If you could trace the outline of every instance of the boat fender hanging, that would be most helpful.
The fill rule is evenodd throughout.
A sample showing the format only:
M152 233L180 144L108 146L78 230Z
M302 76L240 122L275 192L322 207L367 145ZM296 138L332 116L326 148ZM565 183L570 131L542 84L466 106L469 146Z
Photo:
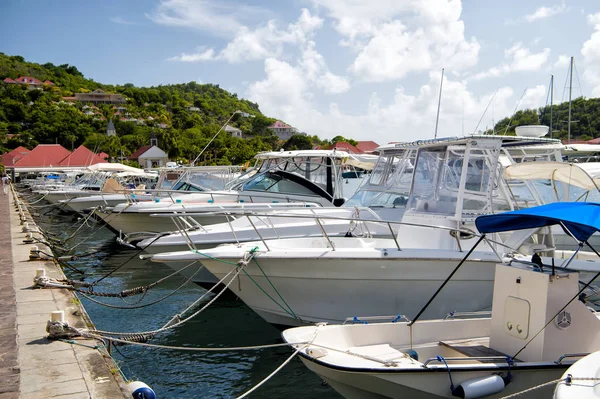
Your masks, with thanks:
M146 384L140 381L134 381L127 383L127 388L130 393L132 398L137 399L156 399L155 392Z
M474 399L483 397L501 392L505 387L507 383L503 377L499 375L492 375L488 376L469 380L463 382L454 388L452 395L456 397L468 399Z

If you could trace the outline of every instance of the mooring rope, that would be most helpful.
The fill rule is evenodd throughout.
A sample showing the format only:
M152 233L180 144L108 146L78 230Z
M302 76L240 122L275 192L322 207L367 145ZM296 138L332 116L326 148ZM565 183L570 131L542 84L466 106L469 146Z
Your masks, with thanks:
M508 399L520 396L539 389L562 382L569 383L572 381L600 381L600 378L594 377L577 377L567 376L567 377L554 380L543 383L538 385L515 393L510 395L501 397L500 399Z
M247 252L244 256L229 273L224 276L219 282L195 301L182 312L174 316L162 327L158 329L149 331L132 333L122 332L113 332L98 330L88 330L80 332L90 336L101 335L99 336L111 335L124 337L127 341L127 337L137 338L142 337L149 339L160 333L182 325L195 317L211 305L224 293L239 274L254 256L255 252ZM181 316L197 305L207 295L214 289L225 281L233 272L233 275L227 283L219 293L215 294L215 296L200 309L189 316L181 320Z
M89 300L95 303L106 307L118 309L137 309L151 306L164 300L168 298L173 295L192 280L203 268L202 264L195 272L178 287L174 290L168 294L156 300L143 305L125 306L118 306L109 304L96 300L90 296L87 295L81 291L76 291L84 297ZM192 265L190 264L184 268L184 269ZM145 294L149 291L147 290L143 293ZM125 302L123 298L120 299ZM144 295L142 299L146 296ZM140 300L138 303L142 301Z

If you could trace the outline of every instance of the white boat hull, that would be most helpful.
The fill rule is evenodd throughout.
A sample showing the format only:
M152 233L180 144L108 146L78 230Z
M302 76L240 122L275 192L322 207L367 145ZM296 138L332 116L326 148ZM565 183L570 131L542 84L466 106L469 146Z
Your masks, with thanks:
M176 226L170 217L157 217L151 216L151 213L127 212L108 211L100 208L93 211L96 217L107 224L117 233L152 232L160 233L158 232L176 231ZM226 215L207 215L193 217L199 224L207 225L226 222Z
M277 257L271 256L273 252L260 253L245 269L230 286L231 290L259 315L272 324L285 325L301 325L307 323L324 322L339 323L352 316L405 315L413 318L425 304L427 298L435 292L460 261L464 253L441 250L437 252L421 249L394 250L367 248L345 249L346 256L339 256L340 252L305 247L300 250L287 252ZM477 311L491 307L494 267L498 260L493 254L481 253L471 257L460 269L433 304L423 315L428 318L443 317L451 311ZM222 278L235 267L222 261L235 262L243 257L244 251L239 249L236 255L220 251L220 247L209 251L211 258L201 261L218 280ZM377 240L387 242L389 248L393 245L393 240Z
M385 398L404 399L408 398L415 399L456 398L451 392L448 374L445 369L433 369L421 371L397 373L389 372L357 373L350 370L336 369L324 366L302 356L302 362L312 371L316 373L345 398L350 399L381 399ZM489 399L504 397L547 382L560 377L566 366L561 367L533 369L525 371L512 371L513 379L502 391L496 394L484 396ZM492 375L494 371L469 371L459 372L452 370L452 376L455 386L470 379L486 377ZM534 392L533 396L523 396L541 398L551 397L554 386L548 386Z

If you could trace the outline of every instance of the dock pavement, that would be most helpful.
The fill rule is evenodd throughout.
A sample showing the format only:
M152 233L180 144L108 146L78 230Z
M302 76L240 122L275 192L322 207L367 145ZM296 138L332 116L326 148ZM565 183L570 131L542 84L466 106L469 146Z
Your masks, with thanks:
M37 269L44 268L47 276L58 279L65 278L59 266L48 260L28 260L32 245L23 243L26 235L23 231L21 216L16 209L16 198L9 192L7 196L0 193L0 399L17 399L60 398L78 399L101 398L127 398L125 383L112 359L95 348L99 343L93 340L76 339L74 344L58 340L47 340L46 325L52 311L61 310L65 311L65 319L72 327L83 328L91 326L91 321L75 295L66 289L32 289L33 279Z

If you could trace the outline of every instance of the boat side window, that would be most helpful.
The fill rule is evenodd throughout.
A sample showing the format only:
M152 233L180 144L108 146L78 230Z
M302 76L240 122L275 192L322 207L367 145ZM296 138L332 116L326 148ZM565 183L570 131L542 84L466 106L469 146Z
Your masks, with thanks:
M327 193L318 186L311 182L307 181L303 184L300 183L291 179L293 174L281 171L276 172L267 172L246 183L244 186L244 191L264 191L268 192L289 194L308 195L312 196L316 195L328 197ZM314 185L314 190L309 187L309 185ZM290 178L287 177L289 174Z
M394 157L380 157L375 165L369 178L369 184L374 185L383 185L387 179L387 174L388 164L393 163Z
M440 171L445 158L445 147L439 148L424 149L419 152L414 169L412 188L407 208L417 212L438 213L442 209L439 196L439 189Z

